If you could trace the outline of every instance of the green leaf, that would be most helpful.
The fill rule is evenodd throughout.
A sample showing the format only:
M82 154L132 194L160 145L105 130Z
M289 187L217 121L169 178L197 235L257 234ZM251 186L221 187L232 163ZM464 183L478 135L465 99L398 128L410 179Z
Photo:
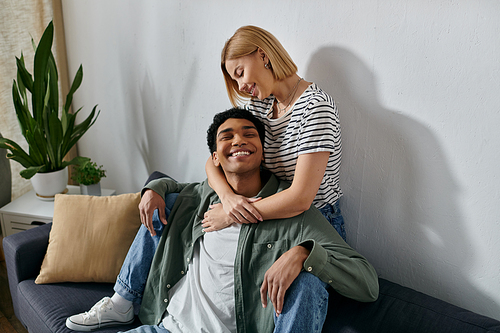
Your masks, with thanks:
M76 116L82 108L80 108L74 113L69 113L63 112L61 116L61 119L63 128L63 132L64 136L68 135L68 138L70 138L71 134L73 131L74 124L75 122Z
M31 115L29 111L26 106L22 102L21 97L19 93L17 85L15 80L13 81L12 92L14 106L22 134L24 137L26 132L30 127L30 121Z
M48 65L49 73L47 85L48 84L50 88L50 95L49 104L52 111L58 111L59 99L58 78L58 74L56 65L54 57L51 52L49 59Z
M42 36L38 46L36 49L34 60L34 78L32 102L33 106L33 112L34 118L38 121L40 121L44 106L44 101L45 93L47 90L46 84L47 66L51 52L51 50L53 39L53 23L51 21L45 30Z
M46 107L47 109L47 111L50 115L53 111L54 110L50 107L49 102L51 94L50 77L50 75L48 75L47 79L47 83L46 87L45 96L43 100L43 105L44 111Z
M73 97L73 95L75 92L80 86L82 82L83 78L83 68L81 64L80 66L76 73L71 87L67 95L64 110L65 113L69 112L69 109L71 105Z
M51 169L55 167L52 163L53 160L55 155L52 149L52 147L50 143L50 136L49 121L50 113L47 107L44 107L44 111L42 114L42 120L41 124L42 125L38 124L40 130L43 134L44 141L45 147L46 145L48 160L48 165L49 169Z
M81 123L75 126L71 134L70 141L66 143L65 144L62 151L65 155L71 148L86 132L95 122L97 118L100 113L100 110L96 115L95 113L97 106L96 104L93 109L89 116Z
M96 111L96 109L98 105L95 105L88 117L83 121L79 124L75 126L75 131L82 130L85 132L94 124L97 119L97 118L100 113L100 109L96 115L95 113ZM95 116L95 118L94 119L94 114Z
M72 114L68 113L66 118L66 122L62 121L64 137L63 136L62 151L64 151L71 140L71 137L73 133L74 125L76 117L76 114Z
M18 144L13 141L9 139L4 138L0 138L0 148L8 149L11 153L6 155L7 157L14 160L18 162L26 168L37 164L33 160Z
M62 127L61 122L54 112L49 118L49 122L50 136L47 132L47 137L49 138L51 149L54 155L52 159L53 163L52 163L56 168L60 168L60 161L62 162L64 156L61 151L61 147L63 136L62 131Z
M28 179L32 178L35 174L42 170L44 166L34 166L25 169L20 172L20 174L23 178Z
M35 134L33 132L29 131L26 134L26 139L28 143L29 147L29 154L33 161L33 164L38 165L43 165L45 162L44 153L43 155L43 150L41 151L38 143L35 138Z
M50 124L49 126L51 115L48 110L48 107L45 107L45 109L43 113L43 129L45 134L45 138L44 142L46 146L47 150L48 161L47 165L50 170L56 169L57 167L56 150L55 152L54 148L51 143L51 137Z
M33 49L34 52L36 52L37 47L34 41L33 37L31 37L31 42Z
M19 74L17 76L18 81L17 82L19 83L16 83L18 87L20 98L25 109L29 110L28 104L28 100L26 92L26 88L22 82L22 81ZM15 83L15 80L14 81Z
M33 135L34 141L33 145L37 147L43 159L43 164L47 164L48 160L47 159L47 152L46 139L44 133L40 127L36 126L33 131Z
M82 165L88 163L90 160L90 158L86 157L78 156L69 161L63 161L62 163L62 167L65 167L71 165Z
M31 74L26 70L24 60L23 54L21 54L21 58L19 60L16 56L16 61L18 72L18 81L22 82L23 86L27 88L30 92L32 92L33 86L33 80Z

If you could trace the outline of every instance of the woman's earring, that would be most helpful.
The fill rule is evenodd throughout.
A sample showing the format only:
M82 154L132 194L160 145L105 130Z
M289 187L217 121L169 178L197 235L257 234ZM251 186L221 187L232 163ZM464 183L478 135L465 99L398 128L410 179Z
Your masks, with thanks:
M270 69L270 65L267 63L264 65L266 69Z

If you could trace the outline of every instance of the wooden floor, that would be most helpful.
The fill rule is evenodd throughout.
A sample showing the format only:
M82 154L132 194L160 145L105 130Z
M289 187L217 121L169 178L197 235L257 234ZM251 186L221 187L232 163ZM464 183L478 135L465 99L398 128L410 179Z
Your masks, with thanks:
M13 310L11 297L8 284L8 280L7 276L6 265L4 259L2 243L2 237L0 233L0 333L27 333L27 331L24 327L15 316Z

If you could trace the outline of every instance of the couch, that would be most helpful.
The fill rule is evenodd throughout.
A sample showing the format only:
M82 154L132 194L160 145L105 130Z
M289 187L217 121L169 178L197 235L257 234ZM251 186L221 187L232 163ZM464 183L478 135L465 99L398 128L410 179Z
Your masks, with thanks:
M483 333L500 332L500 322L453 305L416 291L380 278L380 294L378 300L372 303L360 303L344 297L331 290L330 295L328 313L323 332L360 333ZM65 321L68 316L89 310L100 298L113 295L113 284L105 283L72 283L34 284L38 274L48 246L49 233L53 224L47 224L42 226L9 236L4 239L3 244L6 260L9 284L15 315L31 333L58 333L73 332L65 327ZM134 323L117 328L106 328L97 331L104 333L122 331L141 325L137 317ZM156 178L164 174L154 173L149 179Z
M416 333L485 333L500 332L500 322L496 320L480 315L383 279L379 279L380 285L380 295L377 301L372 303L361 303L345 298L334 292L330 291L329 311L323 332L360 333L395 333L399 332ZM65 321L68 316L87 310L98 300L113 293L113 284L91 283L65 283L36 285L34 281L39 271L47 247L51 223L6 237L3 244L6 259L9 283L15 314L31 333L55 333L72 332L65 327ZM109 333L127 329L140 325L137 319L133 324L123 327L102 329L97 332Z

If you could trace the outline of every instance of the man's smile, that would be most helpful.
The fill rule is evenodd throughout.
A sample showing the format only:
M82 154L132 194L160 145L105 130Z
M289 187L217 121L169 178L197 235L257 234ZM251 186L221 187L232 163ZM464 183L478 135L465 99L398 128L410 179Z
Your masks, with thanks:
M228 155L232 157L247 156L252 154L252 152L248 150L242 150L241 149L234 151L230 152L230 155Z

